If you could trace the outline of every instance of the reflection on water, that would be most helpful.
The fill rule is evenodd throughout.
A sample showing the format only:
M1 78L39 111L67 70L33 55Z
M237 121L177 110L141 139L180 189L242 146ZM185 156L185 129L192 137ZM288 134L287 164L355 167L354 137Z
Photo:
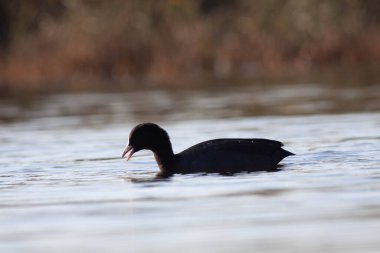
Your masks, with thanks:
M174 91L170 92L156 91L145 91L120 94L86 94L50 96L21 103L14 103L14 101L0 101L0 121L28 120L38 117L48 118L66 116L66 123L99 124L107 124L111 121L126 122L181 120L190 118L194 119L217 118L268 115L294 115L343 113L361 111L378 111L380 107L380 86L371 86L344 88L310 85L296 85L288 86L282 85L277 87L241 87L227 90L193 91Z
M362 92L345 91L338 94L313 87L299 89L232 91L227 94L220 92L210 94L192 91L171 93L156 92L125 94L90 94L53 96L31 103L27 110L21 110L19 105L4 102L0 110L4 123L0 125L0 224L0 252L245 252L376 252L380 247L380 157L379 138L380 118L378 92L374 87ZM298 155L284 159L282 171L272 173L244 173L231 177L215 175L177 175L167 180L152 180L158 168L151 154L146 151L137 153L128 163L119 158L127 139L131 126L142 121L157 121L169 131L176 152L207 139L223 137L264 137L283 141L288 149ZM372 113L360 113L332 114L365 109ZM316 111L322 115L306 115ZM262 114L279 115L269 117Z

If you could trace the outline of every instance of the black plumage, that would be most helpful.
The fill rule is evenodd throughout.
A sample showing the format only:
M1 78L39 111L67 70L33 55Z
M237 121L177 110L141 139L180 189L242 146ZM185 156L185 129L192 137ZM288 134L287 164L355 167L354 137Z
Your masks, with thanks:
M181 174L198 173L209 173L232 174L240 172L269 171L276 170L280 161L286 157L294 154L282 148L283 144L279 141L263 139L218 139L206 141L195 145L177 154L173 153L172 147L169 136L166 131L157 125L152 123L145 123L136 126L131 132L129 138L129 143L123 153L123 157L129 152L128 159L136 152L144 149L151 150L154 154L160 170L158 175L162 177L167 177L177 173Z

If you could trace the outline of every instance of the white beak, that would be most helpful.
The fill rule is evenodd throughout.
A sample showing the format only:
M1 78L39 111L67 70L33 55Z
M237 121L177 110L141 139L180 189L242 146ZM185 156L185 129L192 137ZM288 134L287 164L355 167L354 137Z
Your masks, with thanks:
M129 153L127 157L127 161L131 158L134 153L134 150L132 146L131 145L127 145L122 155L122 158L124 158L124 156L128 153Z

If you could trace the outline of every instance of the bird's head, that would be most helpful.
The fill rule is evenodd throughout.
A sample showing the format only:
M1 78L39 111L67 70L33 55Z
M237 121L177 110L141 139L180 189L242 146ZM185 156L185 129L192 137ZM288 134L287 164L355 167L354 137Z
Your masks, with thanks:
M169 145L171 151L171 146L170 142L169 137L166 131L157 125L153 123L143 123L134 127L131 132L129 136L129 142L124 151L121 157L125 157L127 154L127 161L131 158L133 154L141 150L150 150L154 152L158 152L158 151L167 149Z

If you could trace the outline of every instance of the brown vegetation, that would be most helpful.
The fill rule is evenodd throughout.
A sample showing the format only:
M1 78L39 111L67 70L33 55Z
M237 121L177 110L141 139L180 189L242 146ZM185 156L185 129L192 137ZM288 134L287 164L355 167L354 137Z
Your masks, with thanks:
M22 89L63 90L81 89L80 84L89 89L100 84L132 86L147 83L174 83L179 86L187 80L199 81L205 79L254 78L265 75L302 75L317 70L340 66L352 68L368 66L377 68L380 64L380 2L376 0L333 1L329 0L282 1L268 0L251 1L247 0L230 1L226 0L141 0L119 1L82 0L74 1L55 0L45 1L34 0L26 1L0 1L0 88L10 90Z

